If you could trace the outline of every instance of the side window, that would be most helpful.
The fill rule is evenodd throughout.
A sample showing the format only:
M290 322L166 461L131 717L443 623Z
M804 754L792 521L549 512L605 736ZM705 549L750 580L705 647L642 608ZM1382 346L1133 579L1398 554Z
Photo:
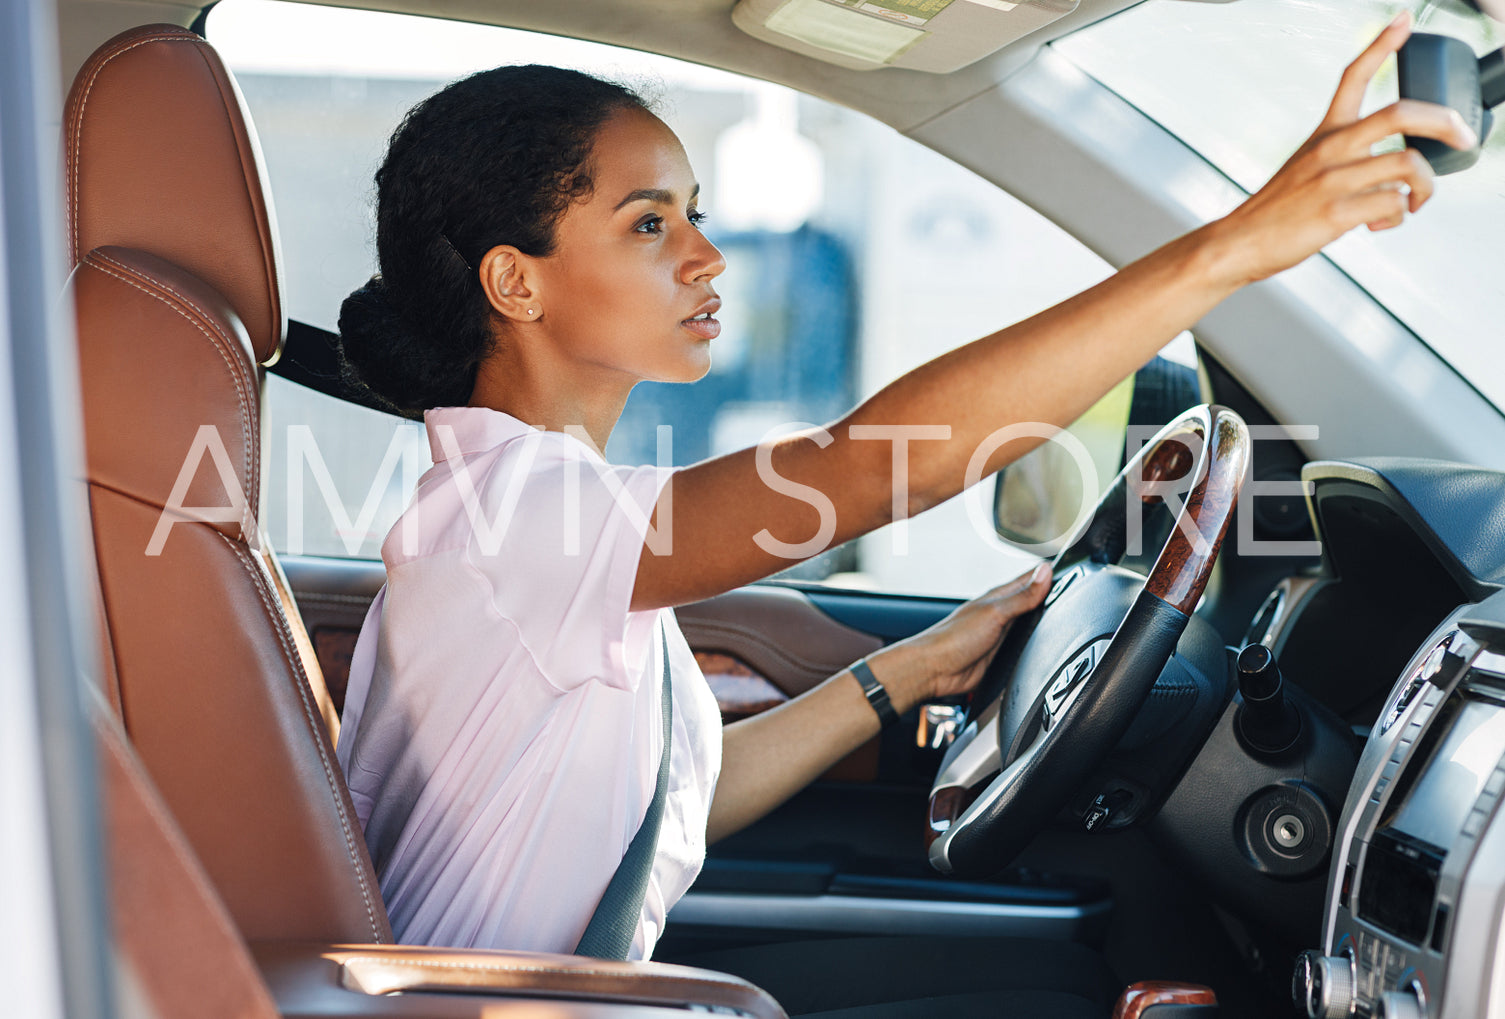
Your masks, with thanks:
M342 298L374 272L373 173L392 129L409 106L461 75L506 62L542 62L571 66L645 87L682 140L706 193L707 231L727 256L728 268L716 285L725 302L710 376L693 386L640 385L628 403L607 451L614 461L685 464L755 443L780 427L828 421L908 369L968 340L1035 313L1107 276L1111 268L1055 226L974 174L862 115L775 85L696 65L602 45L487 26L264 0L223 0L209 17L208 34L235 71L260 134L283 239L287 304L291 318L333 330ZM268 385L267 527L278 550L320 555L373 556L429 459L421 427L351 406L275 378ZM976 496L980 511L956 500L790 570L793 579L929 594L970 595L1022 569L1026 561L991 530L992 480Z
M282 554L379 558L382 540L403 509L420 476L432 464L423 425L339 400L270 374L264 392L264 472L263 525L274 547Z

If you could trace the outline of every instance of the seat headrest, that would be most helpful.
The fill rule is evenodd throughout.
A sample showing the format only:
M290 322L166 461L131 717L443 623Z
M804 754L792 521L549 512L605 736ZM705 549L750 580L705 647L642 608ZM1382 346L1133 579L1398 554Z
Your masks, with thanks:
M247 330L258 361L268 365L277 359L286 329L280 294L280 258L272 202L266 188L260 147L235 82L211 46L196 34L173 25L150 25L123 32L99 48L81 68L70 91L65 112L66 177L71 264L78 265L95 247L118 246L152 254L190 273L224 295Z
M260 484L259 386L246 329L218 291L166 261L142 252L106 247L89 251L71 276L70 286L79 326L81 396L85 412L87 480L157 509L174 507L173 519L207 522L231 539L252 545L258 535L254 515Z

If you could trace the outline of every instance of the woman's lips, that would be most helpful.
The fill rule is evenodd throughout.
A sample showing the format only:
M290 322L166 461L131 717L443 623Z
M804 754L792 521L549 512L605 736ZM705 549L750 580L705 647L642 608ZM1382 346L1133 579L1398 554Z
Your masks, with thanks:
M698 337L705 340L712 340L719 336L721 326L720 321L713 317L700 317L681 321L682 326Z

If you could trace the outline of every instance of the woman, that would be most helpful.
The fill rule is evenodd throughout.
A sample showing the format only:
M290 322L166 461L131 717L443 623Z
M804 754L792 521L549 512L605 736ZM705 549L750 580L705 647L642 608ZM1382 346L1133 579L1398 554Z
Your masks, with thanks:
M883 525L895 516L893 446L873 439L892 426L949 426L949 440L928 439L909 460L904 512L915 513L960 492L971 454L995 429L1023 420L1065 425L1236 288L1293 265L1353 227L1391 228L1431 196L1431 172L1413 151L1370 157L1370 145L1397 132L1474 145L1460 118L1443 108L1403 102L1359 121L1356 113L1369 78L1410 32L1403 14L1347 69L1323 123L1269 184L1227 217L1168 244L1068 302L918 367L826 429L676 470L608 466L600 455L634 384L643 380L693 382L707 372L719 329L714 282L725 263L699 229L698 186L677 138L635 95L615 85L552 67L499 68L458 82L417 106L398 129L377 179L379 276L346 300L339 326L352 375L402 414L424 415L436 462L383 547L389 582L370 609L355 656L339 750L398 938L406 942L572 951L652 801L662 744L662 655L673 683L670 776L662 830L630 957L649 958L667 912L697 874L706 844L760 818L878 730L884 692L896 711L976 685L1009 622L1044 598L1048 569L987 592L926 633L887 648L781 708L725 728L668 608L724 592ZM994 453L989 472L1027 451L1017 442Z

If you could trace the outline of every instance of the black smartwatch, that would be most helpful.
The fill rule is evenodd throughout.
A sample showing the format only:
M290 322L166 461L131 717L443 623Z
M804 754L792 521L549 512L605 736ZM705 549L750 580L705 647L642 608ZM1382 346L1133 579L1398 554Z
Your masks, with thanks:
M862 686L867 700L879 717L881 725L885 727L898 720L899 716L892 704L887 691L872 672L864 658L852 664L848 669Z

